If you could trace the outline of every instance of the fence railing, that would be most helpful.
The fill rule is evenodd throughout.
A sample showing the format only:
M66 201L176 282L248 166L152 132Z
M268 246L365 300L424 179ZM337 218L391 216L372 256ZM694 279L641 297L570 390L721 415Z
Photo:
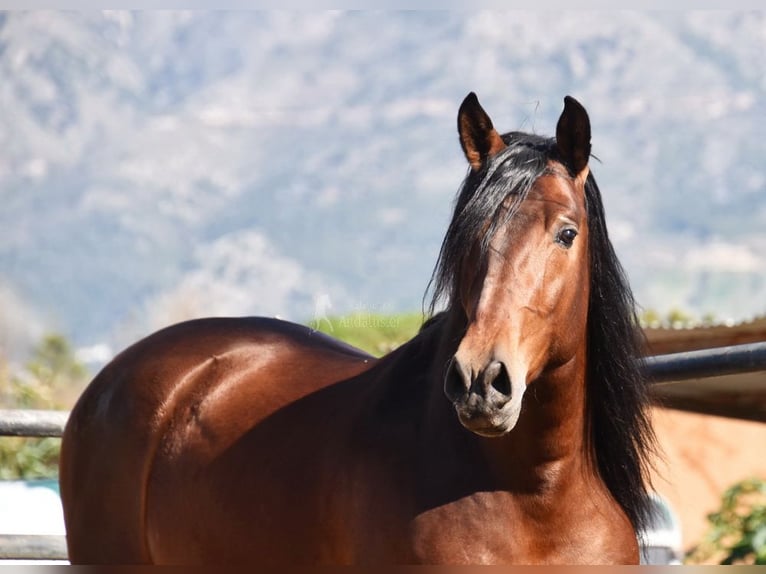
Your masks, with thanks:
M18 561L25 560L66 561L68 557L65 535L31 535L9 534L0 534L0 560L11 560Z
M69 415L69 411L32 410L12 409L0 409L0 436L35 437L61 437Z
M766 371L766 341L747 344L648 357L643 361L647 375L656 383L675 382L736 374Z
M644 367L648 376L656 383L678 382L741 373L766 372L766 342L650 357L644 359ZM22 410L0 410L0 436L49 437L60 437L69 415L66 411ZM0 560L67 560L65 537L48 535L0 535Z
M0 534L0 560L28 561L64 561L68 559L66 540L64 535L18 534ZM69 415L69 411L23 410L0 409L0 436L23 437L61 437Z
M653 384L651 390L652 401L661 406L706 415L714 415L757 422L766 422L766 341L739 345L644 358L644 367Z

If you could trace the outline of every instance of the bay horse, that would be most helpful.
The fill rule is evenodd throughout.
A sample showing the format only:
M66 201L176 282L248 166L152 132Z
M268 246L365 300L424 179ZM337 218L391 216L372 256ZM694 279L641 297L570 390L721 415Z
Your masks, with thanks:
M427 293L431 293L430 317L413 339L379 359L304 326L269 318L208 318L181 323L154 333L123 351L96 376L75 405L63 436L59 478L72 563L239 564L345 564L636 563L639 559L637 536L649 516L647 471L654 438L647 413L647 387L639 369L640 344L632 294L608 237L600 193L589 168L591 128L586 110L567 96L553 138L517 132L499 134L473 92L466 97L458 112L459 141L469 164Z

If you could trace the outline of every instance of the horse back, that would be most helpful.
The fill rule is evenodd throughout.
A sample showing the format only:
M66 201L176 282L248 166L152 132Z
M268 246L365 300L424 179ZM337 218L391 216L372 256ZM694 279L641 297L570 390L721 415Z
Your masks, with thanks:
M354 377L372 366L374 359L358 350L305 327L274 319L255 318L237 319L218 318L189 321L158 331L122 352L96 376L75 405L63 436L60 469L60 480L70 559L74 563L148 563L154 560L148 528L152 519L147 513L148 499L157 461L176 460L191 452L197 461L218 458L242 436L281 409L336 382Z

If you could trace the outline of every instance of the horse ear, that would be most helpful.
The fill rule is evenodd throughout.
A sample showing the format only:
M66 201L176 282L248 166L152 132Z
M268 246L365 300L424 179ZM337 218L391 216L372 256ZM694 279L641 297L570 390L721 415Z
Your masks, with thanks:
M458 117L458 130L462 148L467 159L474 171L478 171L487 159L503 150L506 146L501 137L494 128L491 120L480 104L475 93L471 92L466 97L459 108Z
M564 100L564 109L557 123L556 134L557 147L561 156L575 176L580 176L587 167L591 149L591 132L589 118L585 108L576 100L570 96L566 96Z

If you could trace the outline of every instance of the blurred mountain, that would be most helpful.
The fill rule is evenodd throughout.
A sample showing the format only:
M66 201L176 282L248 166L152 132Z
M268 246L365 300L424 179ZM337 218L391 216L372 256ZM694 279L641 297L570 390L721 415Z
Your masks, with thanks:
M605 198L610 231L642 305L662 311L675 308L739 319L766 312L766 189L764 121L766 114L766 17L763 12L356 12L352 13L172 12L38 12L0 14L0 282L11 300L30 308L30 325L39 331L41 320L84 345L106 340L118 347L164 324L191 316L218 314L267 314L303 321L311 318L319 299L331 302L333 312L418 310L447 222L451 201L466 170L455 132L456 109L468 91L476 91L499 130L523 129L551 135L565 94L573 94L588 108L593 124L596 175Z

